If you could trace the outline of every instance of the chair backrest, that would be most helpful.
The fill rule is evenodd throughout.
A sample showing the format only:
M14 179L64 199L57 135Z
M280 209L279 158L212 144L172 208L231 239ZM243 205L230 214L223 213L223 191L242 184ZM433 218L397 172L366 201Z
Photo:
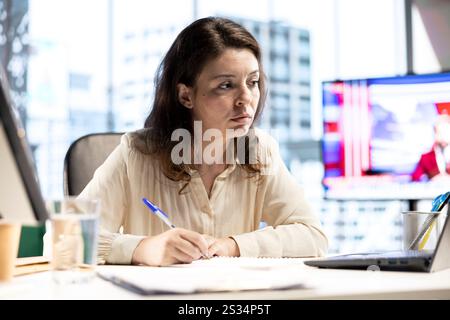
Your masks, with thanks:
M64 162L64 195L74 196L78 195L92 178L95 171L106 159L109 155L120 142L120 139L123 133L117 133L110 132L106 133L96 133L83 136L78 139L71 144L66 154Z

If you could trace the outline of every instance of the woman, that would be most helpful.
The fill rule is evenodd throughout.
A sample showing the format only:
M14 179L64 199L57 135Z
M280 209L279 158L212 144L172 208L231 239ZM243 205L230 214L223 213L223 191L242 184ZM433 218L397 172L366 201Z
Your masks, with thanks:
M431 180L435 182L448 183L450 176L450 116L447 114L440 114L436 119L433 127L434 131L434 142L430 150L422 154L411 176L413 181L426 181Z
M157 74L155 97L152 110L145 122L144 129L124 135L120 144L99 169L80 196L101 198L103 204L99 253L99 262L117 264L142 264L158 266L191 262L202 257L222 256L294 257L323 255L327 248L327 240L320 228L320 223L305 201L302 189L298 186L282 162L273 139L259 131L251 129L263 110L265 90L260 48L253 36L241 26L229 20L220 18L204 18L194 22L180 33L163 59ZM144 196L168 214L176 228L170 229L141 202ZM263 229L258 229L261 219L269 225Z

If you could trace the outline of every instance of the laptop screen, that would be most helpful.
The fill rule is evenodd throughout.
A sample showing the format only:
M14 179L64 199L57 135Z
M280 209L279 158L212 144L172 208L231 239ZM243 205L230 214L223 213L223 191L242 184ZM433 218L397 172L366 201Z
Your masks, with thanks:
M10 221L18 222L24 224L33 225L39 222L44 222L48 216L40 189L35 168L34 163L29 145L26 139L25 131L18 116L17 110L12 103L9 93L9 88L3 68L0 65L0 179L0 218Z

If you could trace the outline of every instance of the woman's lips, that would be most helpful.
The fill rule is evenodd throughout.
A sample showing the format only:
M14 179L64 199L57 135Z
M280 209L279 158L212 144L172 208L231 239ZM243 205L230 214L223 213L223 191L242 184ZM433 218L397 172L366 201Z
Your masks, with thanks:
M231 120L238 123L243 124L251 123L252 119L252 117L248 115L243 115L245 116L241 116L233 118Z

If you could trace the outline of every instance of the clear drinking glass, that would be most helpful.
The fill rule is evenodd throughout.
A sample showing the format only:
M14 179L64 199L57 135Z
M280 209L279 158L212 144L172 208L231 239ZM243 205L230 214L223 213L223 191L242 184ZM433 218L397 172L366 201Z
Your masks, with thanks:
M92 279L95 275L95 269L97 258L97 249L99 233L99 227L100 201L96 199L91 199L72 197L66 197L60 200L55 200L49 201L47 206L49 211L51 222L50 226L52 275L55 282L60 284L79 283L85 283Z

